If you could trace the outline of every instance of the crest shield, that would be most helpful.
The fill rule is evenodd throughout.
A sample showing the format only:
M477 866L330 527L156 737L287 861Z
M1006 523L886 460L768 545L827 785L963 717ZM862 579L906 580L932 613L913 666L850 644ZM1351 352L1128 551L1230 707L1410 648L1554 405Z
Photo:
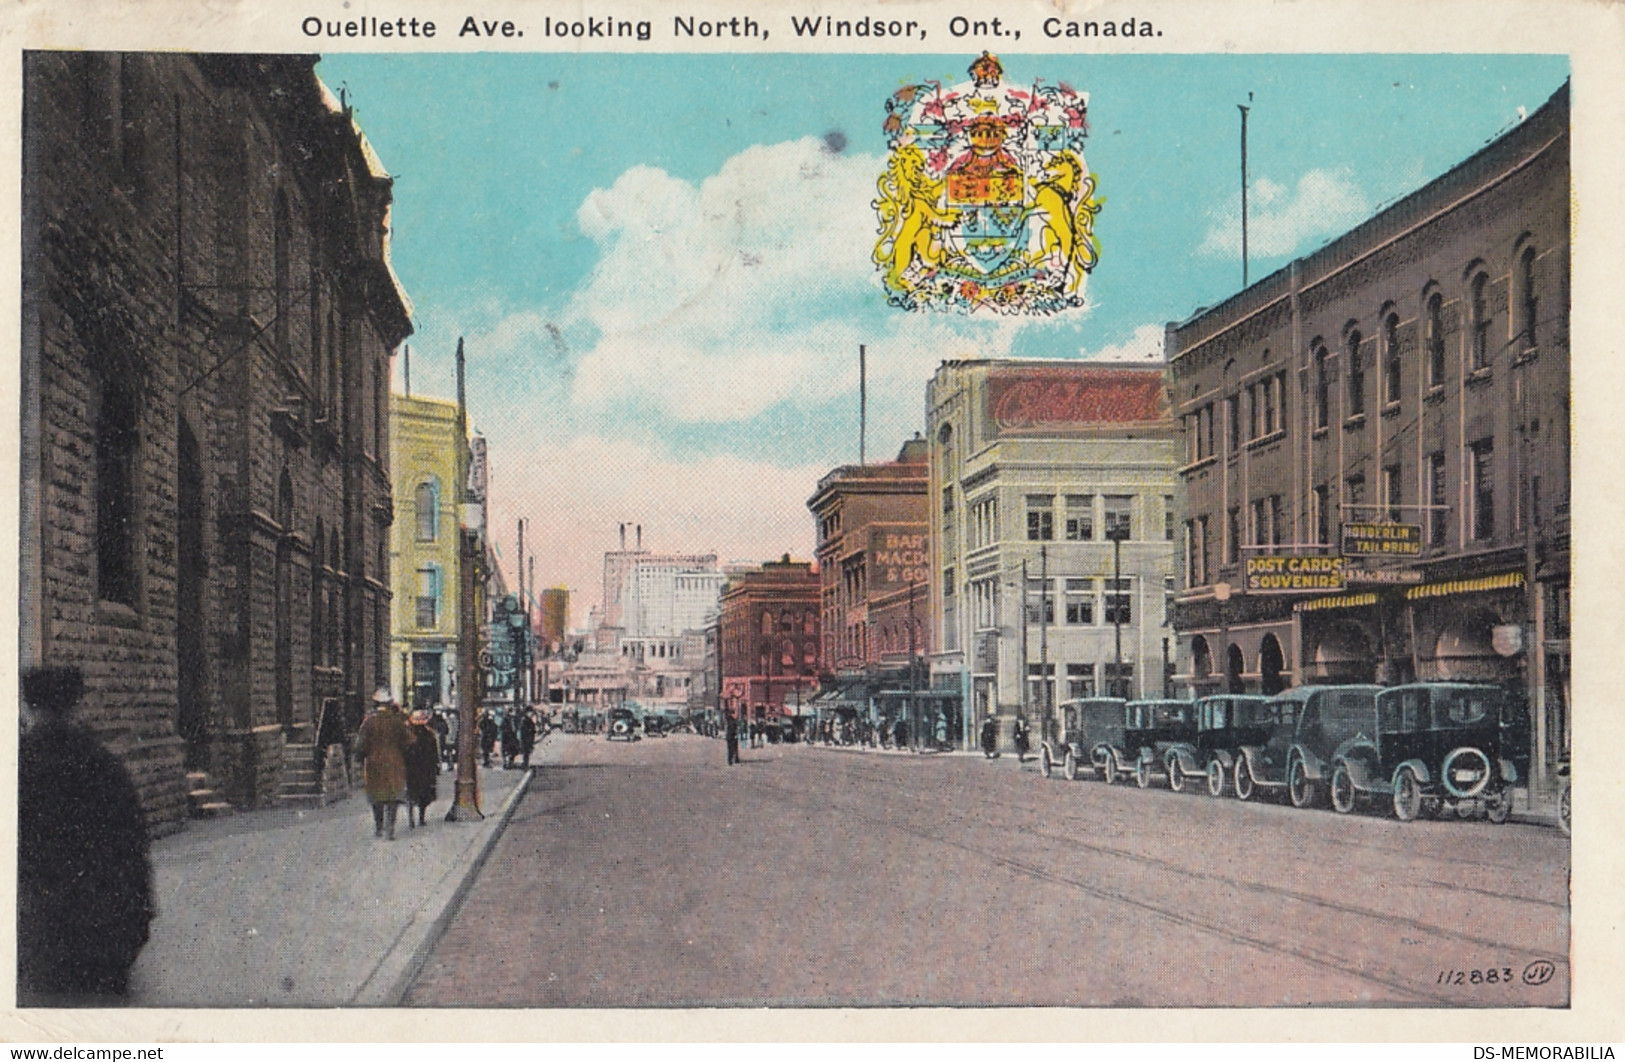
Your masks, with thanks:
M998 59L985 51L970 67L971 81L949 88L932 81L904 87L887 100L885 125L890 155L873 204L880 223L873 258L891 303L905 309L1045 315L1084 304L1085 279L1100 257L1092 223L1102 204L1082 155L1087 131L1087 96L1066 84L1025 86L1006 83Z

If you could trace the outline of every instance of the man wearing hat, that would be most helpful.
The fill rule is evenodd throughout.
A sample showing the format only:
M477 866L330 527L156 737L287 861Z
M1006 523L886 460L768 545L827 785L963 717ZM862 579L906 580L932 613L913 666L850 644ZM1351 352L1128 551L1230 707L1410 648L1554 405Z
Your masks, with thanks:
M436 799L440 752L438 740L432 725L434 717L430 709L422 708L410 713L408 730L413 740L407 750L406 769L406 784L408 799L408 827L414 826L414 811L417 826L426 824L426 809Z
M398 807L405 798L406 751L412 740L407 722L388 689L380 687L373 696L375 710L363 723L356 736L355 753L362 759L365 788L373 809L376 836L394 840Z

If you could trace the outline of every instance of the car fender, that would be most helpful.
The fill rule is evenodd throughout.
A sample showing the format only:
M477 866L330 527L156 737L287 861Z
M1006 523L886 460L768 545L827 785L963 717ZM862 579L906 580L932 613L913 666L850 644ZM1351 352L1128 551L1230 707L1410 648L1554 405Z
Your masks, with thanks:
M1212 754L1214 758L1218 760L1222 768L1227 772L1233 769L1236 757L1227 750L1223 749L1215 749Z
M1380 784L1376 778L1372 763L1366 758L1354 752L1340 757L1333 765L1334 769L1339 763L1345 766L1355 787L1363 791L1371 791Z
M1190 774L1196 774L1204 772L1207 764L1198 760L1196 750L1188 744L1179 744L1170 748L1165 756L1166 760L1177 759L1182 770Z
M1432 775L1425 763L1419 759L1410 759L1396 766L1390 781L1397 778L1401 770L1410 768L1421 785L1425 787L1431 786L1433 781Z
M1504 785L1513 785L1519 781L1519 773L1515 764L1509 758L1501 757L1496 762L1500 780Z
M1079 743L1073 742L1065 746L1066 750L1071 753L1080 765L1092 762L1089 756Z
M1313 751L1302 745L1295 744L1289 753L1287 761L1289 765L1294 755L1304 762L1307 776L1312 780L1320 781L1329 779L1330 771L1326 769L1326 765Z

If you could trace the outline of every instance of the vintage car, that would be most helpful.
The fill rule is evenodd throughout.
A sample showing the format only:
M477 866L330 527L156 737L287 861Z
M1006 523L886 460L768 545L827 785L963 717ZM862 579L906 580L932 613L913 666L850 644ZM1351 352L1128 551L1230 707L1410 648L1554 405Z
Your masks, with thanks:
M1120 698L1098 697L1065 701L1058 707L1060 732L1058 741L1043 740L1039 752L1041 774L1048 778L1058 756L1061 760L1064 775L1069 781L1077 779L1085 765L1111 783L1126 772L1125 764L1131 761L1123 743L1126 701Z
M619 739L629 741L641 741L638 718L632 710L625 708L614 708L609 711L606 739L611 740Z
M1571 817L1571 771L1568 762L1558 765L1557 772L1559 783L1557 806L1557 824L1564 836L1572 836Z
M1266 706L1269 702L1268 696L1253 694L1215 694L1198 699L1194 706L1196 730L1193 741L1174 744L1165 752L1164 763L1170 787L1177 793L1193 787L1193 779L1199 780L1205 775L1207 792L1214 797L1222 797L1233 774L1238 751L1243 745L1265 745L1273 717Z
M643 728L646 735L650 737L664 737L668 735L667 721L661 716L656 714L649 714L643 718Z
M1450 804L1463 818L1483 809L1490 821L1503 824L1510 815L1512 786L1527 776L1529 753L1527 717L1520 700L1496 685L1440 682L1404 685L1383 690L1376 695L1374 719L1335 746L1331 759L1330 793L1334 810L1347 815L1362 800L1376 797L1391 801L1396 817L1406 822Z
M1177 745L1188 744L1196 737L1194 706L1190 701L1164 699L1129 702L1126 706L1124 747L1134 752L1136 781L1140 788L1149 788L1155 780L1165 775L1168 752Z
M1273 696L1262 711L1268 715L1254 741L1241 744L1237 751L1233 778L1237 798L1246 801L1262 794L1286 790L1296 807L1309 807L1318 799L1317 783L1331 768L1321 768L1339 742L1354 734L1365 719L1374 720L1376 685L1296 687ZM1363 722L1368 732L1375 723ZM1327 737L1335 738L1327 748Z

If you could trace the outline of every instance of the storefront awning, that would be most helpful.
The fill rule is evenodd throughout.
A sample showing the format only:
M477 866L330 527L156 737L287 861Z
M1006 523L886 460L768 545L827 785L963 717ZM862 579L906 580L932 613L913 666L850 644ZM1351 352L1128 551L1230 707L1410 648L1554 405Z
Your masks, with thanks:
M1489 576L1428 584L1411 588L1406 591L1406 599L1414 601L1426 598L1448 596L1458 594L1517 588L1523 586L1525 581L1524 574L1516 571Z
M1328 609L1362 607L1377 603L1377 595L1373 593L1358 593L1325 597L1297 603L1296 607L1298 611L1312 611Z

